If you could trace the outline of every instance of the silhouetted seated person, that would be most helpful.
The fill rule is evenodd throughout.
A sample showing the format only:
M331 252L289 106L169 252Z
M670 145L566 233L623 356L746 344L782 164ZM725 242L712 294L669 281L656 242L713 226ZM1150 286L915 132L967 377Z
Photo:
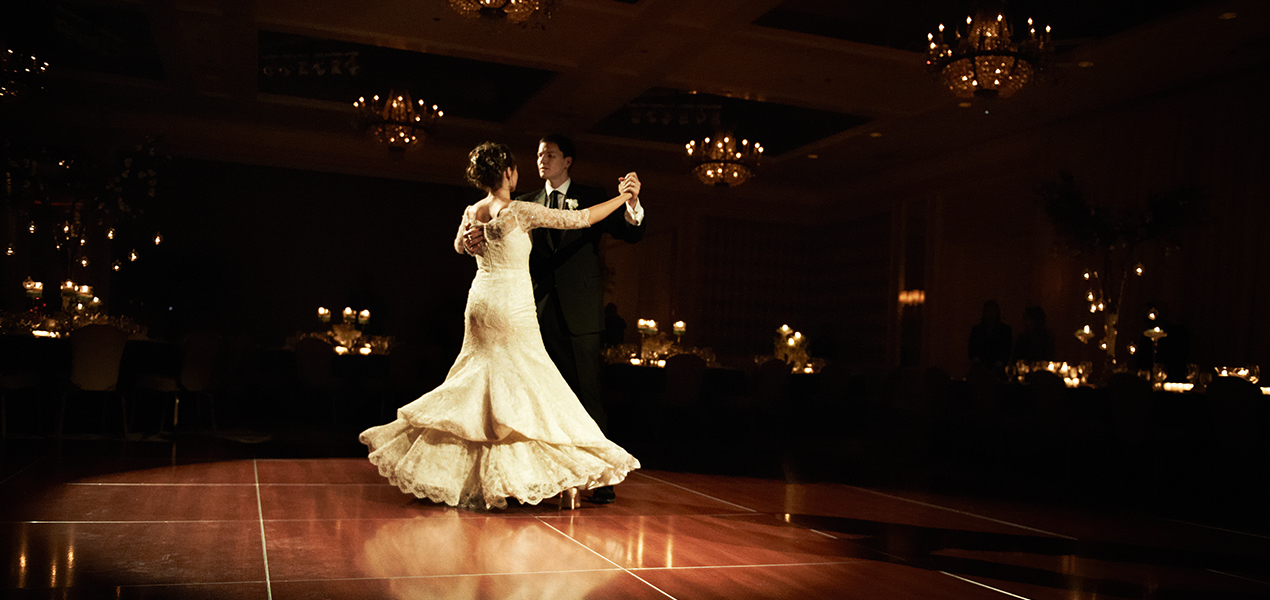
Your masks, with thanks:
M1184 325L1169 320L1163 307L1157 304L1149 304L1141 324L1142 331L1137 333L1136 350L1132 362L1137 370L1151 372L1156 364L1162 365L1167 373L1167 380L1177 382L1186 381L1190 346L1190 332ZM1166 335L1153 344L1145 332L1158 326Z
M1010 360L1013 339L1011 327L1000 321L1000 308L996 300L986 300L983 306L981 320L973 326L969 336L968 355L973 366L979 364L998 374L1004 375L1004 366Z
M1032 362L1039 361L1056 361L1055 338L1046 323L1046 315L1042 307L1036 306L1030 306L1024 310L1023 330L1018 336L1015 342L1014 353L1014 359Z

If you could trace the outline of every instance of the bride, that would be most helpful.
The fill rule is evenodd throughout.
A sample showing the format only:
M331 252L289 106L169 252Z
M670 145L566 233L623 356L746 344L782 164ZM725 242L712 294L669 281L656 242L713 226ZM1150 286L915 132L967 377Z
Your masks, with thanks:
M393 422L364 430L358 439L369 447L369 458L382 475L404 492L437 502L469 508L505 508L509 497L530 505L561 494L617 484L640 463L622 448L605 438L549 358L540 334L528 265L532 228L579 229L598 223L632 197L629 192L584 210L553 210L531 202L516 202L510 197L518 178L514 156L506 145L487 142L470 151L466 177L471 184L487 192L487 196L464 210L462 226L482 227L486 245L468 295L465 311L465 336L460 352L442 385L399 409Z

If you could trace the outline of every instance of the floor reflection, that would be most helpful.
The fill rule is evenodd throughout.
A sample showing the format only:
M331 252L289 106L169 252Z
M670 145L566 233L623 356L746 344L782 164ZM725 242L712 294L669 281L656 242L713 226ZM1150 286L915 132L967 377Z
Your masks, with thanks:
M538 598L557 600L582 599L623 571L617 566L534 518L464 517L457 511L445 516L393 521L385 524L365 543L356 563L368 578L390 578L389 589L393 597L401 599ZM509 577L505 574L549 573L541 577ZM445 585L438 585L435 578L448 577Z

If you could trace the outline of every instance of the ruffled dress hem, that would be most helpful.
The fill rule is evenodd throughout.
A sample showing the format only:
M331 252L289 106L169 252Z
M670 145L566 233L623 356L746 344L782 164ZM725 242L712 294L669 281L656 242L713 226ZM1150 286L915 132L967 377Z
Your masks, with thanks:
M514 498L524 504L536 505L571 488L591 489L620 483L633 470L639 468L639 462L622 448L606 440L591 444L556 444L527 438L516 432L498 441L470 441L441 430L417 427L398 417L394 422L366 429L358 439L370 449L369 459L383 477L403 492L438 503L469 509L501 509L507 507L507 498Z

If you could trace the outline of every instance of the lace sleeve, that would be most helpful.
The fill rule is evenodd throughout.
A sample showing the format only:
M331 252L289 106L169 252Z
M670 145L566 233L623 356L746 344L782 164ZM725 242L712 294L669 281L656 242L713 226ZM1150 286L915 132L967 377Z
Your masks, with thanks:
M580 229L589 227L589 209L574 210L554 209L549 209L534 202L524 201L518 201L513 203L516 208L515 215L522 228L527 231L537 228L562 229Z

